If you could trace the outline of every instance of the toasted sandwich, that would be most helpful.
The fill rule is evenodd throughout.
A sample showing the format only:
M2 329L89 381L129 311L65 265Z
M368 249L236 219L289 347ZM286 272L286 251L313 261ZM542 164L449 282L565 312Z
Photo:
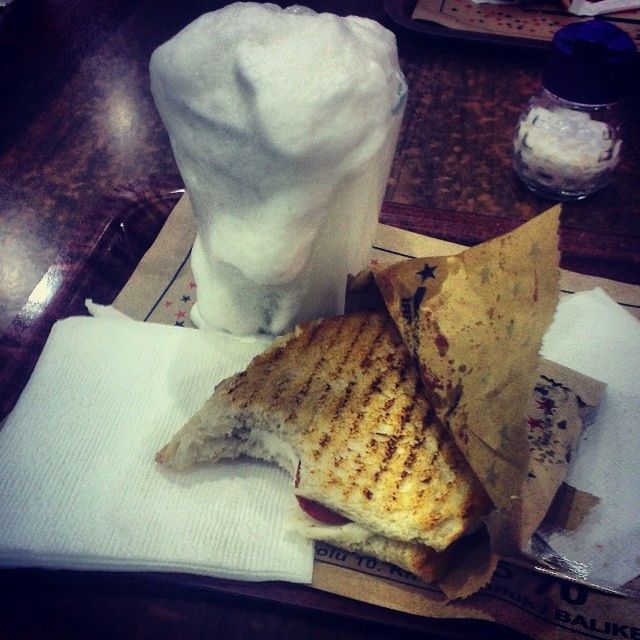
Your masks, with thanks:
M356 313L302 324L289 334L278 339L244 371L221 382L207 402L156 456L157 462L179 471L201 464L245 456L276 463L292 476L292 487L301 508L294 521L301 534L352 551L365 553L407 569L428 581L436 581L443 575L459 542L479 528L493 504L450 435L428 405L417 367L387 311Z

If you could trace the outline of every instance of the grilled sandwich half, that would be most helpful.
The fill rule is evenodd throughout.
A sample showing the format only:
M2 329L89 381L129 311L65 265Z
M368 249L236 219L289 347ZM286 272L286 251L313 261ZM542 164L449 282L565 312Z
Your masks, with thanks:
M246 456L276 463L291 474L293 488L302 508L296 522L301 534L353 551L360 551L398 565L430 581L438 579L446 568L457 541L478 528L492 504L451 437L428 406L419 373L393 321L385 311L345 315L304 324L274 342L268 350L255 358L246 370L220 383L209 400L155 457L159 463L181 471L198 464Z

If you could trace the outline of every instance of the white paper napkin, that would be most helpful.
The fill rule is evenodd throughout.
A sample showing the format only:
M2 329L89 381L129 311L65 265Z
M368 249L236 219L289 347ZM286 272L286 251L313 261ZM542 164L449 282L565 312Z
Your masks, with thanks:
M599 289L563 297L553 323L545 337L542 352L545 357L606 383L606 395L595 423L587 428L567 478L570 485L599 497L601 501L590 513L585 522L573 533L555 533L546 539L552 548L567 559L588 578L604 585L619 586L640 574L640 478L638 474L638 462L640 458L640 322Z
M640 8L640 0L572 0L568 8L569 13L579 16L594 16L606 14L610 14L627 11L631 11Z
M313 556L311 543L285 531L288 514L295 504L290 479L275 467L253 462L225 463L182 474L161 471L154 461L154 454L208 397L217 381L245 367L252 357L266 348L268 340L241 339L189 329L104 318L72 318L56 323L31 380L0 434L0 564L6 566L35 566L91 569L183 571L241 580L279 579L307 584L311 579Z

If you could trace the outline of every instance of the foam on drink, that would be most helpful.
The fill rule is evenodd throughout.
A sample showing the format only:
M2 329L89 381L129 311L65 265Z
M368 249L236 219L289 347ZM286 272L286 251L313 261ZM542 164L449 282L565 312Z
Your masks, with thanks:
M365 267L395 149L407 88L399 68L394 35L372 20L318 13L299 7L284 9L271 4L237 3L201 16L153 53L150 69L152 93L170 137L176 161L193 205L197 230L191 264L198 291L193 317L198 326L220 328L236 333L282 333L299 321L342 312L346 275Z

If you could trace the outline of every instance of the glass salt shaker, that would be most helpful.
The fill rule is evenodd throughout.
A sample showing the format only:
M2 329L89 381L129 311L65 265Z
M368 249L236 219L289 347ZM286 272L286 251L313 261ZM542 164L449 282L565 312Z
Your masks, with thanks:
M556 200L571 200L584 198L605 186L619 162L622 142L619 102L630 82L631 71L636 54L635 44L628 34L610 23L598 19L566 25L554 35L549 63L543 75L541 92L533 96L519 119L514 139L514 170L526 186L535 193Z

